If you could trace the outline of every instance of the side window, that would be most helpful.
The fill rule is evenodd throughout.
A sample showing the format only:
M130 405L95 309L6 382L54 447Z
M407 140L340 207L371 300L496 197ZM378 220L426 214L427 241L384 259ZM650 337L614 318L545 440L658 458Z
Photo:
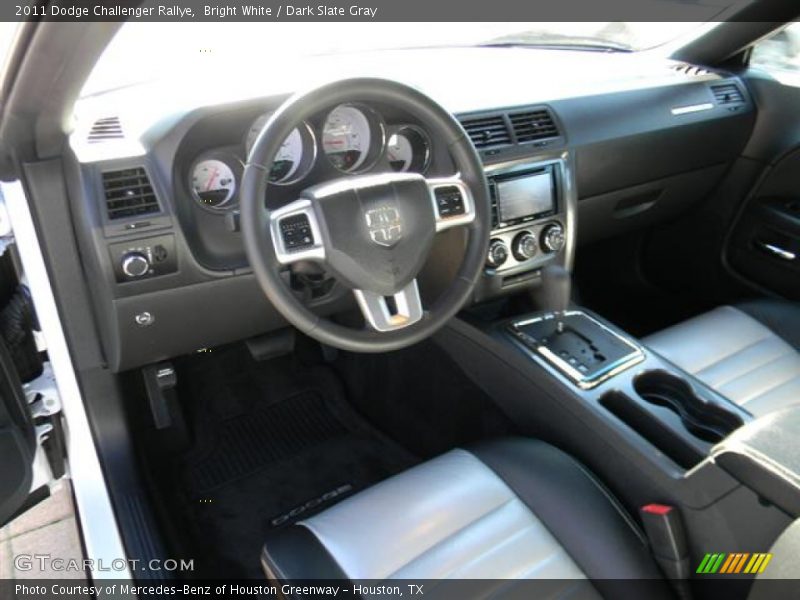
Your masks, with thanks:
M800 77L800 22L795 22L756 44L752 51L751 62L752 66L761 68L776 75L787 75L792 74Z

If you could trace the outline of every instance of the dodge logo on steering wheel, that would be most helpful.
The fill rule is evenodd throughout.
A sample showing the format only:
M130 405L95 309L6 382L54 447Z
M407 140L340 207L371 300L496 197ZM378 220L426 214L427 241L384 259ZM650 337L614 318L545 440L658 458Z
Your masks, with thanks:
M398 209L392 206L382 206L375 209L372 209L365 212L365 217L370 237L376 244L387 247L392 247L402 239L403 227L403 223Z

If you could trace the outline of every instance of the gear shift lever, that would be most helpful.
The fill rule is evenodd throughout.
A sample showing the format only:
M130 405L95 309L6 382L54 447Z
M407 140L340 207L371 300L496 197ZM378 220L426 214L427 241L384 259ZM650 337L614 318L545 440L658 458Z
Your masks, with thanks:
M563 314L567 309L569 304L571 292L571 275L566 269L560 266L553 265L549 265L542 268L543 296L545 309L554 313L557 320L557 329L559 332L563 331L563 325L562 320Z
M636 344L605 326L602 322L577 307L570 311L571 281L570 273L562 266L545 266L541 272L542 285L537 287L533 300L538 307L546 311L523 316L507 325L508 331L530 355L547 363L558 370L582 389L589 389L620 371L644 360L645 356Z

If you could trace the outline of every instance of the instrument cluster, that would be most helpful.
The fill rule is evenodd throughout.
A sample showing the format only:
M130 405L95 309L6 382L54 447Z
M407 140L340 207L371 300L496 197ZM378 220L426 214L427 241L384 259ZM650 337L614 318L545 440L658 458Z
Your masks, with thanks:
M280 186L312 185L310 175L314 170L329 178L338 175L357 174L370 171L426 172L431 162L432 150L430 137L424 129L415 124L403 123L388 124L380 112L365 104L348 103L338 105L312 122L304 122L291 132L279 149L267 176L272 184ZM238 187L248 154L274 112L265 112L252 121L240 144L201 152L190 165L188 186L193 198L199 206L211 211L226 211L238 205Z

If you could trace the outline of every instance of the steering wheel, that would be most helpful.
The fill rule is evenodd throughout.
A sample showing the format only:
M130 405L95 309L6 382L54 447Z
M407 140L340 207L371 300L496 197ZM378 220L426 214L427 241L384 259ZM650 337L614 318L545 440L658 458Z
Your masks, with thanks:
M431 335L457 313L469 297L483 267L491 228L489 193L480 158L459 122L429 97L406 85L383 79L361 78L338 81L290 98L267 122L251 148L240 189L240 218L246 254L259 284L275 308L300 331L327 345L354 352L384 352L407 347ZM296 200L276 210L267 210L268 174L283 140L304 121L339 104L353 102L388 104L416 117L428 130L433 140L449 149L457 171L449 177L430 179L410 172L344 176L304 189ZM366 321L363 329L347 327L316 315L291 291L280 275L281 268L299 261L314 261L352 291ZM469 237L457 275L448 289L428 309L423 308L416 279L425 262L437 233L453 227L467 227Z

